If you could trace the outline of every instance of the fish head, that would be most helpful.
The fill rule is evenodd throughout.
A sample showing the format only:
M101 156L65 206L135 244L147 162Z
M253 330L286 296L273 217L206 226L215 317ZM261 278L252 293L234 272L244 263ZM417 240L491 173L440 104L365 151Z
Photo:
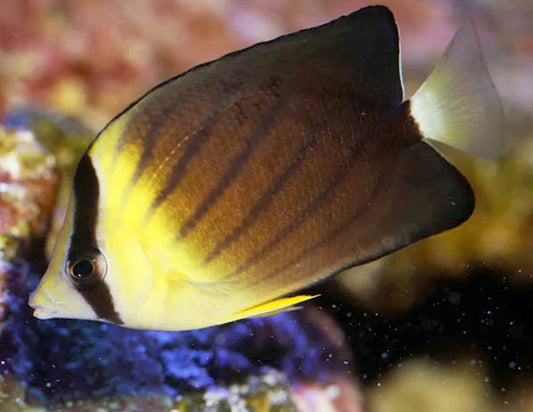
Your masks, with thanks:
M95 244L80 249L74 246L79 235L72 230L72 210L70 210L55 246L51 261L37 288L30 297L29 304L34 310L34 316L40 319L63 318L94 320L118 324L129 327L136 327L131 321L149 296L153 295L151 276L152 270L141 246L132 234L122 230L115 230L103 237L105 228L97 227L98 238L102 234L102 239Z
M66 218L57 240L48 268L37 288L30 297L29 304L34 310L34 316L40 319L61 318L69 318L101 321L130 326L130 322L123 319L132 319L152 290L151 269L150 264L145 258L139 239L139 231L127 225L121 211L107 206L108 189L99 178L98 164L93 165L91 157L87 153L81 160L76 173Z
M93 258L88 267L84 267L89 263L81 260L74 262L70 260L67 253L70 247L72 235L72 223L73 207L70 203L64 224L59 234L49 266L35 291L30 295L29 304L34 310L34 316L40 319L63 318L69 318L93 320L97 320L98 316L77 288L76 282L72 275L76 273L81 274L83 268L86 272L94 264L102 265L101 258L97 256L98 262Z

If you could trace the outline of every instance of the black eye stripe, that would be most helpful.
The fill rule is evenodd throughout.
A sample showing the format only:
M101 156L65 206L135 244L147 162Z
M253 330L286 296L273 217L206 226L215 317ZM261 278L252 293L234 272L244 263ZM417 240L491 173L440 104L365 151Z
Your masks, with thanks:
M68 262L77 262L85 259L89 256L93 256L95 252L99 253L96 238L96 228L98 216L99 185L95 169L89 156L85 154L79 162L74 179L74 205L73 228L69 250L67 256ZM119 315L115 310L112 296L108 287L101 276L89 276L90 282L78 281L72 282L78 291L94 310L99 319L119 324L123 323Z

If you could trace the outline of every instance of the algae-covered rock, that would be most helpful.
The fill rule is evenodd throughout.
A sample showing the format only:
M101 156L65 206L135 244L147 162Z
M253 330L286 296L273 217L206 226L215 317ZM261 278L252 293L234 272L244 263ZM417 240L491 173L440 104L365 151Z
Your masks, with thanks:
M34 133L30 131L18 131L8 132L0 127L0 257L12 257L20 241L28 239L32 236L43 236L46 232L50 214L53 208L56 181L54 156L41 145L37 140Z
M64 220L71 190L71 184L77 163L95 135L93 131L80 120L57 113L40 109L27 108L14 111L7 114L3 120L4 128L14 134L30 134L34 142L40 146L52 160L58 181L58 187L56 191L49 191L51 194L55 193L52 203L54 207L50 227L47 233L46 250L48 256L50 256L58 233ZM28 153L35 153L31 149ZM48 222L47 218L43 219Z
M2 122L5 129L15 131L30 131L34 134L35 138L48 152L53 154L56 166L60 173L70 170L74 170L81 156L95 135L94 131L78 119L42 109L26 108L28 109L21 109L10 112L4 117Z

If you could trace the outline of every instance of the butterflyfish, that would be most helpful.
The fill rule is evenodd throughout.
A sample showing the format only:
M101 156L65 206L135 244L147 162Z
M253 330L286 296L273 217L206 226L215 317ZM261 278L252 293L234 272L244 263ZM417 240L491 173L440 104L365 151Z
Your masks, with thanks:
M422 239L462 224L471 214L475 204L472 188L460 172L433 147L432 139L481 157L498 158L502 147L502 115L498 95L486 68L473 24L465 23L456 34L432 74L410 99L404 99L401 75L399 36L393 14L382 5L365 8L320 26L289 34L230 54L187 71L156 86L112 119L93 141L77 166L68 212L48 268L29 301L37 318L75 318L110 322L132 328L176 331L194 329L289 310L314 296L297 292L352 266L371 261Z

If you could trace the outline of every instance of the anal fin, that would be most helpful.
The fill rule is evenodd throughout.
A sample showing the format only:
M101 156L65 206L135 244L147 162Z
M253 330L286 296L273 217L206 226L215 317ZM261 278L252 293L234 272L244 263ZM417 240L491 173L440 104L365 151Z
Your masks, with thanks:
M297 295L299 296L286 297L267 302L236 313L228 321L228 322L246 318L269 316L279 313L299 309L296 305L314 298L320 295Z

